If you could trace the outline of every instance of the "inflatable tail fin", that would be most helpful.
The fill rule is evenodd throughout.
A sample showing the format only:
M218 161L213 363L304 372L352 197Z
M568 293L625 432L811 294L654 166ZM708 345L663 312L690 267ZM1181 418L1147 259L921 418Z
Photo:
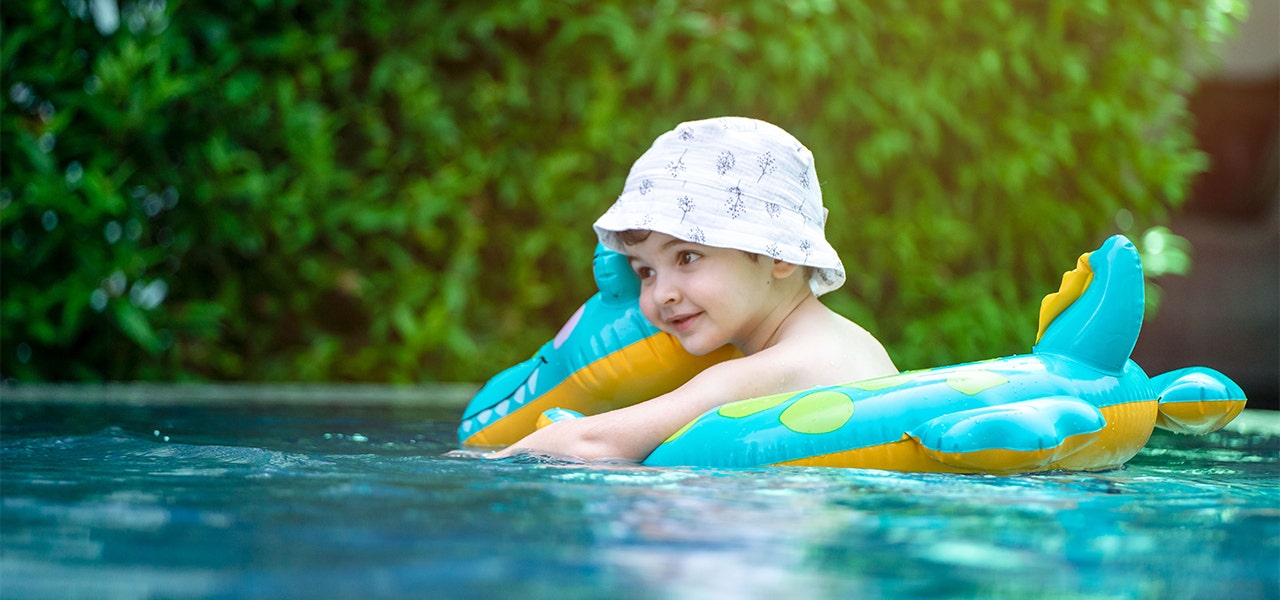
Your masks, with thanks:
M1160 375L1151 379L1152 388L1159 396L1159 410L1156 426L1177 433L1200 435L1216 431L1234 419L1244 408L1246 400L1243 390L1232 380L1216 370L1205 367L1189 367Z
M1142 320L1144 307L1144 285L1140 258L1132 242L1123 236L1117 235L1108 239L1098 250L1081 256L1075 270L1065 273L1059 291L1045 297L1041 305L1040 328L1033 352L1061 355L1081 361L1103 372L1117 375L1122 372L1136 343Z

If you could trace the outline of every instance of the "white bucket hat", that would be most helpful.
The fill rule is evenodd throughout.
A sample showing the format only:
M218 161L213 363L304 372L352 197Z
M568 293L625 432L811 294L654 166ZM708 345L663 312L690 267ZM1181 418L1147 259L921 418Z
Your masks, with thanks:
M683 123L663 135L634 163L618 200L593 224L602 245L624 254L626 249L617 232L629 230L650 230L698 244L746 251L813 268L809 284L816 297L842 286L846 276L841 260L823 235L826 217L811 151L784 130L767 122L741 117L723 117Z

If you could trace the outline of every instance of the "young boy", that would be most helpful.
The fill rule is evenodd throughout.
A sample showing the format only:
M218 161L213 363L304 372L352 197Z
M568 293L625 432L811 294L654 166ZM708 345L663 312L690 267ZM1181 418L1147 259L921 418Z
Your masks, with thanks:
M620 198L593 226L604 246L626 254L641 282L640 303L643 314L660 329L674 335L691 354L702 355L730 343L745 355L707 368L678 389L640 404L585 418L556 422L535 432L498 454L502 456L521 450L589 458L614 457L640 461L676 430L709 409L727 402L898 373L882 345L863 328L828 309L817 297L840 286L845 278L842 262L824 237L825 212L811 152L784 130L760 120L726 117L685 123L659 137L632 167Z

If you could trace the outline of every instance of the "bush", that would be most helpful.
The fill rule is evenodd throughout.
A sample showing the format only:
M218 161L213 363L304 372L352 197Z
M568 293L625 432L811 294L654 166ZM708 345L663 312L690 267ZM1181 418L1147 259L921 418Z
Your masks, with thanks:
M1140 223L1155 223L1182 200L1192 176L1206 164L1193 146L1183 94L1194 81L1186 68L1238 19L1241 7L1211 0L930 2L872 1L645 3L435 2L122 2L115 23L106 1L8 3L3 12L3 97L0 101L0 237L3 296L0 371L20 380L104 379L361 380L386 381L479 380L534 351L590 293L591 222L617 196L630 164L656 136L681 121L730 114L759 117L786 127L814 151L831 215L827 232L851 272L847 286L826 297L833 307L861 322L885 341L900 367L913 368L1026 351L1034 334L1036 307L1079 253L1096 247L1122 210Z

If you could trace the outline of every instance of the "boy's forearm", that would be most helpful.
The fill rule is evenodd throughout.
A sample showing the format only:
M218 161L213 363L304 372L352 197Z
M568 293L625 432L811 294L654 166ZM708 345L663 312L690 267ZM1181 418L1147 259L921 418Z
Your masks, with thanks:
M494 456L502 458L523 450L581 459L616 458L638 461L643 460L652 449L643 450L641 440L633 439L634 435L602 435L602 415L553 423L534 432Z

